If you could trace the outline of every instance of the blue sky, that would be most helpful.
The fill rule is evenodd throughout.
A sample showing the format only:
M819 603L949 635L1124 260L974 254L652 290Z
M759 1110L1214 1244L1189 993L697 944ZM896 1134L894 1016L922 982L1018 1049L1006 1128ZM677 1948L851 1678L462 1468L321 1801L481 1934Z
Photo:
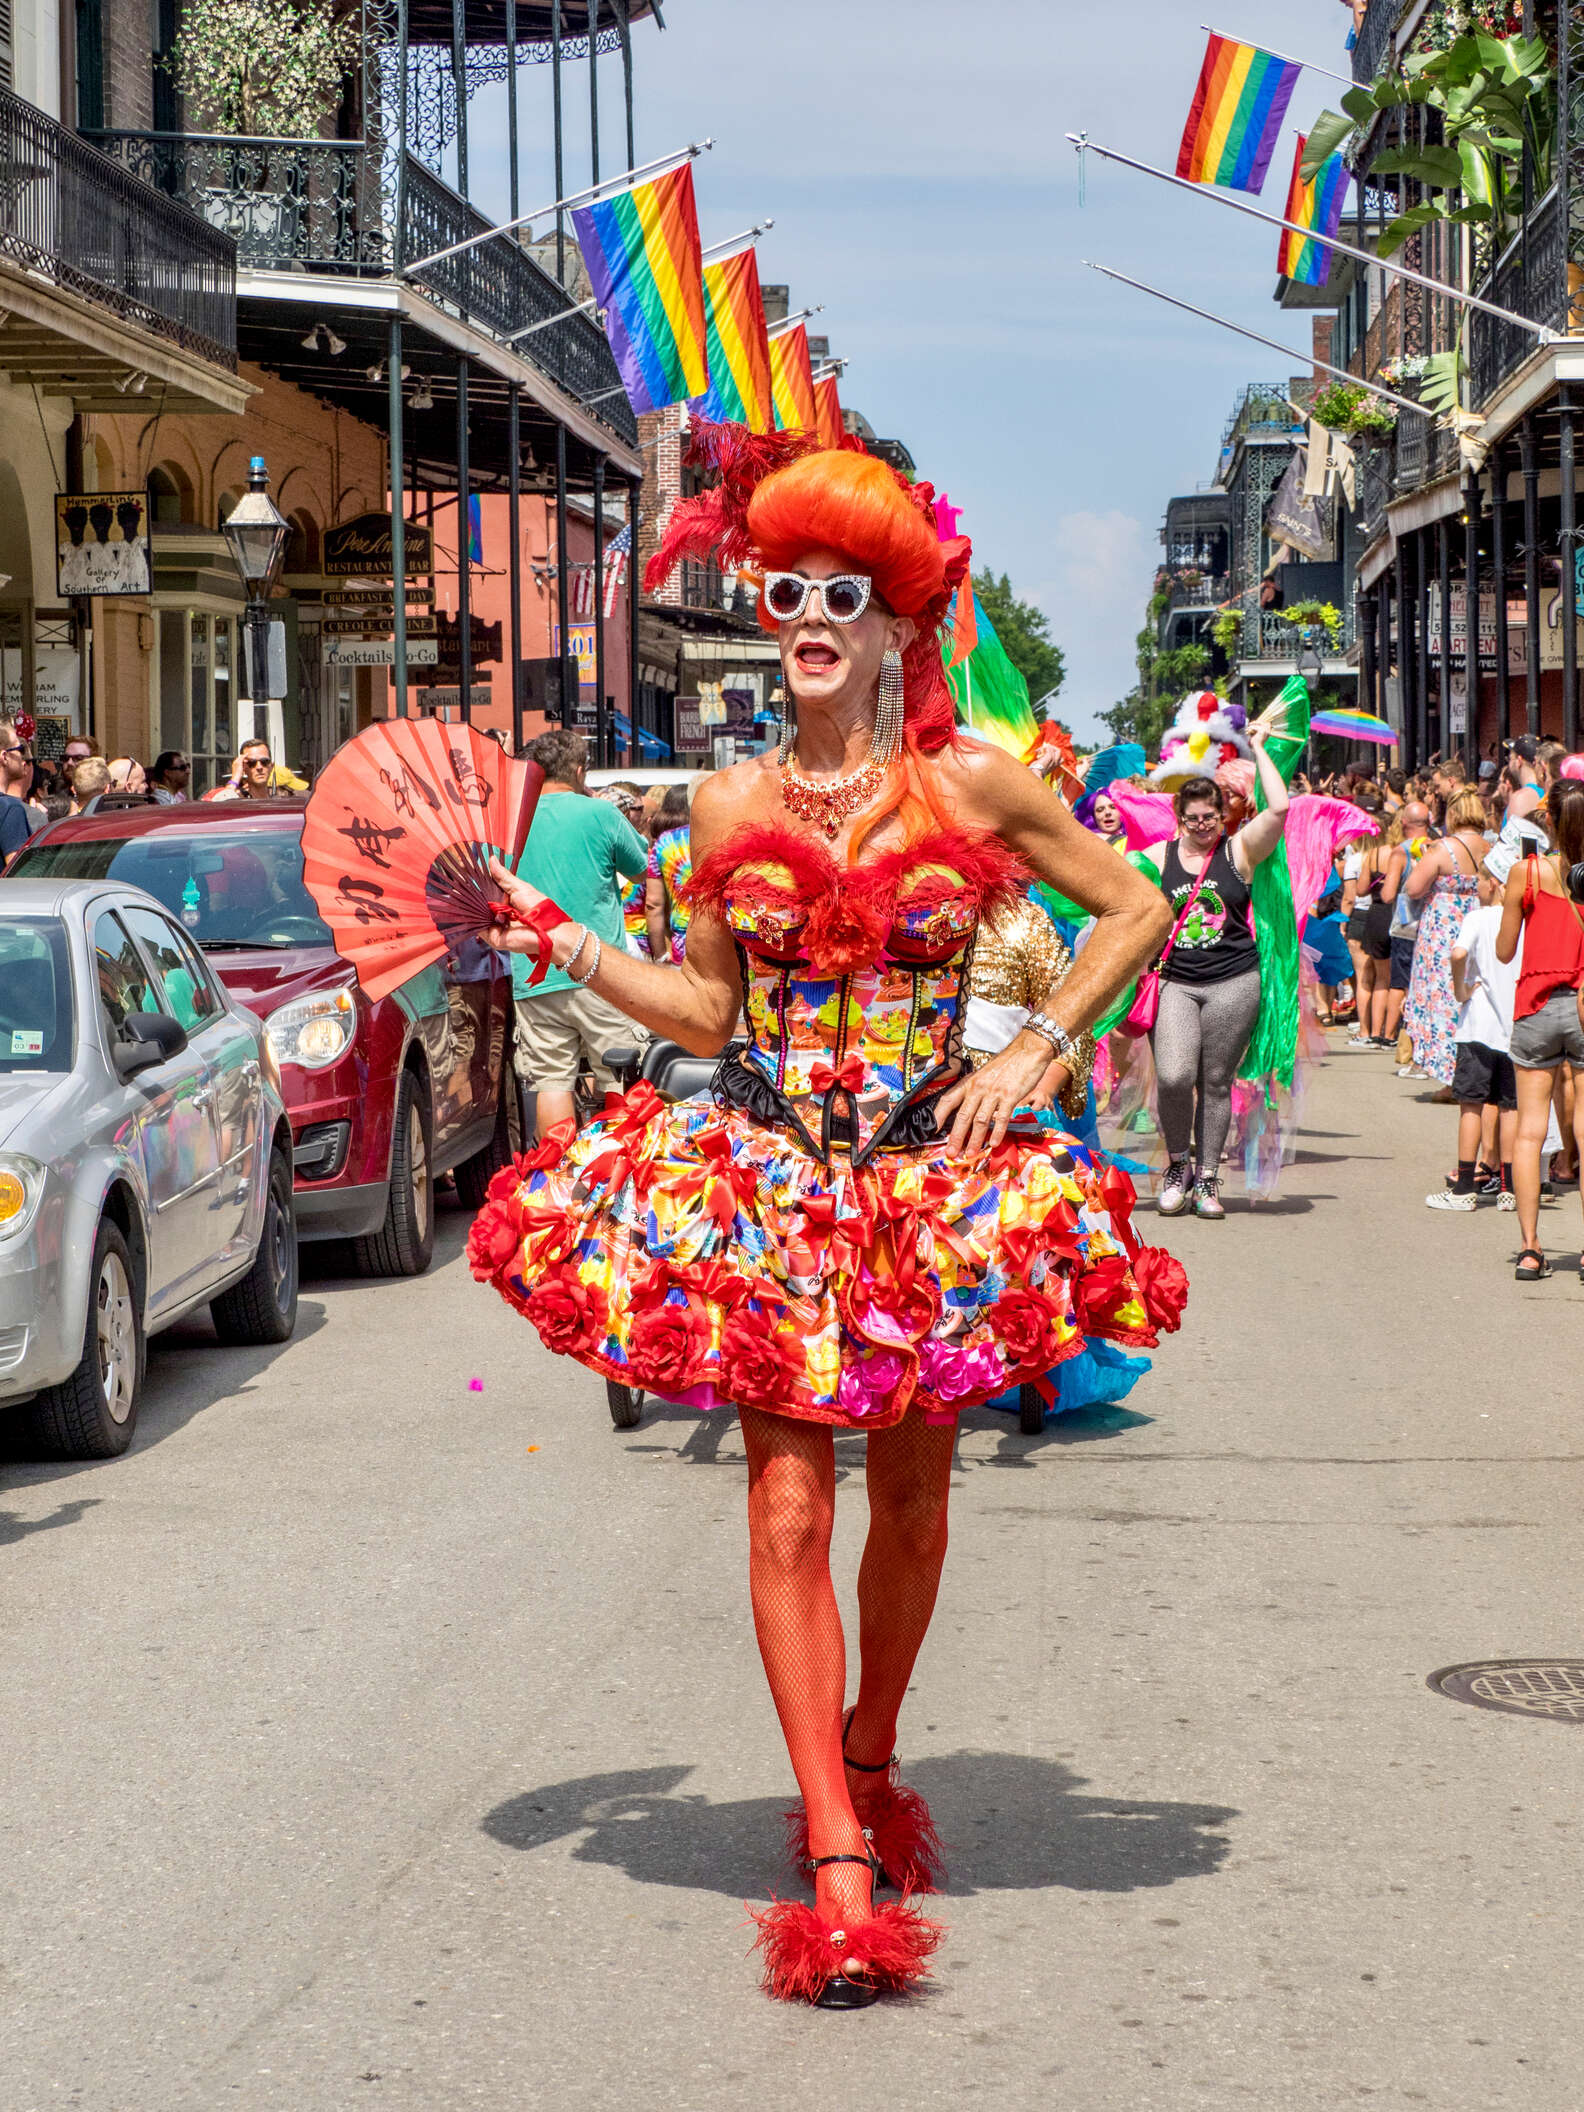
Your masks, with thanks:
M1172 166L1205 41L1199 21L1345 73L1348 8L1333 0L1151 0L956 0L665 0L666 33L645 22L634 35L639 161L711 133L718 145L694 165L705 244L772 214L777 224L759 248L762 277L789 283L795 305L825 304L816 324L849 361L842 394L881 433L903 439L924 474L961 506L977 554L1047 611L1069 665L1062 707L1081 735L1133 682L1133 644L1159 552L1158 529L1167 497L1208 482L1231 399L1244 382L1300 371L1300 366L1084 271L1080 258L1109 263L1301 350L1308 320L1274 307L1276 231L1091 158L1081 209L1070 129L1159 165ZM472 112L473 195L505 213L503 96L480 96ZM547 68L523 77L524 203L551 196ZM1281 211L1295 130L1343 93L1338 83L1304 73L1260 204ZM587 68L568 69L569 187L588 181ZM601 62L602 169L622 167L619 61Z

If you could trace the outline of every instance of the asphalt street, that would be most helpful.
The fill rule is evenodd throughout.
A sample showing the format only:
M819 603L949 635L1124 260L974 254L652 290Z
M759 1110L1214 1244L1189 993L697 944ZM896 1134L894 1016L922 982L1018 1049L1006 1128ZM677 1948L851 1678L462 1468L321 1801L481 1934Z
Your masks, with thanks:
M902 1730L905 1776L929 1797L949 1849L948 1936L927 1994L844 2016L774 2005L759 1994L744 1906L778 1884L779 1818L793 1787L751 1636L744 1561L744 1463L735 1425L659 1407L631 1434L611 1429L600 1382L542 1351L532 1330L468 1277L454 1211L427 1279L365 1285L310 1268L297 1338L280 1352L222 1351L201 1327L156 1344L136 1450L102 1467L0 1462L0 2107L5 2112L521 2112L521 2107L830 2107L1319 2108L1361 2103L1572 2112L1579 2106L1584 1727L1460 1707L1426 1687L1436 1668L1485 1656L1584 1655L1578 1584L1583 1463L1577 1199L1541 1220L1568 1272L1529 1290L1511 1282L1514 1218L1427 1213L1454 1127L1378 1055L1336 1053L1310 1095L1303 1153L1276 1207L1166 1231L1194 1281L1188 1319L1130 1405L1024 1436L990 1411L964 1422L945 1587ZM837 1560L849 1590L862 1531L861 1440L843 1438Z

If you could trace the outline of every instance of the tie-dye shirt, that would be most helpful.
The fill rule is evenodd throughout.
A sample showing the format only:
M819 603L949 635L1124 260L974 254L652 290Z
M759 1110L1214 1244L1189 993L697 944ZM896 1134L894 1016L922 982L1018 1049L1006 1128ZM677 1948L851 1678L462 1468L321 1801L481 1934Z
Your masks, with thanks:
M670 932L670 959L679 964L685 956L685 939L691 913L680 895L691 874L690 833L686 825L665 831L656 839L650 854L648 877L660 879L665 889L667 915Z

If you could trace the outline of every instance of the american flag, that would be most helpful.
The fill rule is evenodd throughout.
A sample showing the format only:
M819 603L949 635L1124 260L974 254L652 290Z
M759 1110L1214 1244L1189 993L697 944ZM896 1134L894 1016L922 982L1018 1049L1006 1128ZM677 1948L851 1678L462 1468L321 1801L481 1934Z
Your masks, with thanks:
M612 616L625 574L631 547L631 523L626 523L605 549L603 611L606 620ZM594 562L584 561L571 566L571 593L572 615L579 621L590 621L594 612Z

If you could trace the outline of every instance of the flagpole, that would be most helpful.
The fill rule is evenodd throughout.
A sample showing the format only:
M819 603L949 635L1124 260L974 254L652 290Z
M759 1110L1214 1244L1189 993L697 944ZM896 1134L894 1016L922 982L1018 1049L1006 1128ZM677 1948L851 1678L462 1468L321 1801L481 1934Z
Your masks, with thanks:
M508 335L506 342L511 345L576 315L590 313L598 307L597 301L592 298ZM773 218L702 252L701 262L718 261L725 252L733 252L740 247L752 246L758 237L775 224Z
M799 323L823 311L823 304L818 304L796 312L767 327L766 335L767 339L774 338L786 332Z
M1313 366L1345 383L1362 389L1416 415L1428 417L1425 406L1398 395L1383 386L1358 376L1307 353L1303 353L1261 335L1122 273L1084 259L1085 266L1109 278L1146 293L1198 318L1213 322L1300 364Z
M1349 76L1342 76L1331 70L1274 50L1264 43L1216 29L1208 23L1200 23L1199 28L1208 34L1225 38L1229 42L1247 45L1283 62L1331 79L1350 89L1362 85Z
M1312 228L1265 211L1230 195L1225 188L1197 183L1096 144L1084 134L1066 134L1080 155L1090 152L1203 197L1209 197L1263 223L1299 235L1360 262L1406 280L1429 291L1534 333L1541 346L1559 341L1561 333L1458 288L1427 277L1393 261Z
M757 239L776 224L772 216L735 236L714 244L703 250L701 261L705 262L720 261L727 256L756 245Z
M403 275L414 274L454 255L531 223L536 219L596 200L605 192L626 187L636 178L666 172L712 148L715 142L711 136L646 164L626 170L616 176L483 231L404 266Z

